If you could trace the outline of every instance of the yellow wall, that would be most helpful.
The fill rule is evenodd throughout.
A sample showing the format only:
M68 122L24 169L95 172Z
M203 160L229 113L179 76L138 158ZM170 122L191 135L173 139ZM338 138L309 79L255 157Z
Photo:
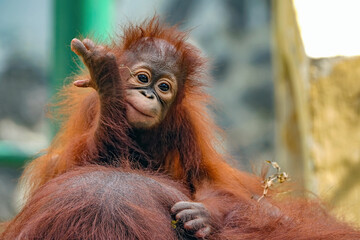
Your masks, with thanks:
M360 57L331 57L319 59L313 59L307 56L304 50L295 10L291 1L273 0L273 29L275 46L274 50L276 106L277 126L277 160L283 164L283 168L297 181L306 188L316 193L334 208L334 214L344 218L348 221L360 225L360 101Z

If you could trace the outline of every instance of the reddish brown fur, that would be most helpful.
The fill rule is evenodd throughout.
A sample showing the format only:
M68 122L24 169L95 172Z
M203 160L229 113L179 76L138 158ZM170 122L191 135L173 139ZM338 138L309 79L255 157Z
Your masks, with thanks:
M170 209L177 201L188 201L188 193L181 185L161 176L155 176L148 173L136 171L122 171L117 168L95 167L82 167L59 176L39 188L29 200L20 213L10 222L4 226L5 230L0 236L2 240L22 239L26 240L41 239L47 240L86 239L125 239L129 240L142 239L157 239L161 240L182 239L194 239L179 227L174 230L171 225ZM283 202L281 206L281 213L265 200L260 205L256 201L240 202L234 201L230 198L223 198L226 193L204 189L202 195L208 195L216 204L232 210L225 218L220 227L210 235L207 239L270 239L358 239L359 233L344 225L336 222L317 204L298 200Z
M197 185L205 179L209 180L223 189L228 188L233 193L247 198L252 196L252 191L261 194L261 183L252 181L253 177L232 168L224 161L224 156L219 152L220 144L217 140L218 129L209 116L207 109L210 99L204 90L204 61L196 48L185 42L186 34L179 32L175 28L161 25L156 18L140 26L129 26L124 32L123 41L115 41L110 48L119 56L131 43L146 37L154 37L163 39L174 45L180 54L186 72L183 87L166 119L156 129L147 131L141 133L140 148L151 158L153 169L167 173L175 179L182 180L187 184ZM99 100L96 92L92 89L80 89L70 85L61 92L60 96L63 100L59 103L60 108L59 113L64 119L62 128L45 154L28 165L25 171L23 179L29 184L30 192L56 176L76 166L98 163L99 151L111 158L111 153L101 145L96 143L94 137L99 119ZM128 128L124 116L116 116L121 119L106 119L107 123L113 132L118 133L116 143L106 135L102 136L104 141L116 148L121 155L116 159L120 162L115 165L128 165L127 161L133 157L128 149L134 149L136 144L127 134ZM75 78L82 79L90 77L86 74ZM122 99L119 99L118 109L122 106ZM239 190L234 192L233 185L238 186Z
M140 239L146 240L150 238L167 240L176 239L188 239L180 232L176 232L171 225L171 216L168 214L172 205L181 200L190 200L185 194L186 190L165 178L147 175L141 172L122 172L117 169L101 167L83 167L64 174L52 180L37 190L14 220L8 223L6 229L0 237L5 240L22 239L26 240L35 239L49 240L80 239L92 239L96 240L105 239L127 239L131 240Z
M180 56L183 73L182 86L175 102L164 121L156 129L138 132L130 129L123 114L123 102L121 98L117 99L117 104L104 107L115 108L114 114L111 118L101 119L99 97L93 89L81 89L70 86L65 87L62 93L63 100L60 104L61 108L60 113L65 119L61 130L46 153L28 165L22 178L29 186L29 196L32 196L37 189L53 178L68 171L77 166L85 166L91 164L109 164L122 167L139 167L167 174L173 179L182 181L192 193L192 200L203 202L214 218L215 223L225 223L225 227L220 230L222 238L227 236L231 239L261 239L265 237L269 239L283 238L322 237L328 239L332 236L341 236L350 239L360 234L344 226L324 213L318 204L308 203L304 200L268 198L270 209L278 207L279 214L274 216L273 211L266 211L265 204L252 199L252 195L262 195L261 179L250 174L235 169L228 165L219 150L218 130L206 111L211 98L204 92L204 62L198 50L186 42L186 34L180 32L175 28L160 24L156 17L144 23L126 28L120 40L117 40L108 48L120 58L123 52L142 38L161 38L175 46ZM112 131L95 135L100 120ZM74 79L90 78L86 73ZM278 238L276 233L282 233ZM284 223L283 218L288 219Z

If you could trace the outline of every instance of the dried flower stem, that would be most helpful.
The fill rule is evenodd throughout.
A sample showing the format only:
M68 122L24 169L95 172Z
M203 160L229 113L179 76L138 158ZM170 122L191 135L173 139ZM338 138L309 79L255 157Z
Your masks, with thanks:
M257 200L258 202L267 195L269 189L273 184L277 182L279 183L283 183L290 180L288 174L285 172L281 172L281 169L278 163L277 162L267 161L265 162L269 163L277 171L276 173L268 177L263 180L264 186L263 186L264 188L262 196Z

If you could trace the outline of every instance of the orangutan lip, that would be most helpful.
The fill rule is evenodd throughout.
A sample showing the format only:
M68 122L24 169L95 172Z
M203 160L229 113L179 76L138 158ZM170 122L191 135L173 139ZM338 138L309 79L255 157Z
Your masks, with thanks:
M132 104L128 102L127 103L128 105L141 114L147 117L153 118L153 116L146 114L139 110Z

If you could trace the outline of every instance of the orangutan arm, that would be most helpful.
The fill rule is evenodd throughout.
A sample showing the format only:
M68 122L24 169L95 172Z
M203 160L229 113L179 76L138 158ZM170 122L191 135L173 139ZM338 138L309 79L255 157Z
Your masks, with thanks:
M114 54L104 47L100 45L95 45L91 40L87 39L81 41L77 39L73 39L71 43L71 48L82 60L89 70L91 79L79 80L75 81L74 85L78 87L92 87L97 91L100 104L100 112L94 135L94 144L99 150L99 155L107 155L107 151L110 149L116 151L117 149L116 144L127 137L126 132L126 127L125 110L123 100L124 93L122 84L121 75L116 58ZM102 152L101 148L105 149Z

